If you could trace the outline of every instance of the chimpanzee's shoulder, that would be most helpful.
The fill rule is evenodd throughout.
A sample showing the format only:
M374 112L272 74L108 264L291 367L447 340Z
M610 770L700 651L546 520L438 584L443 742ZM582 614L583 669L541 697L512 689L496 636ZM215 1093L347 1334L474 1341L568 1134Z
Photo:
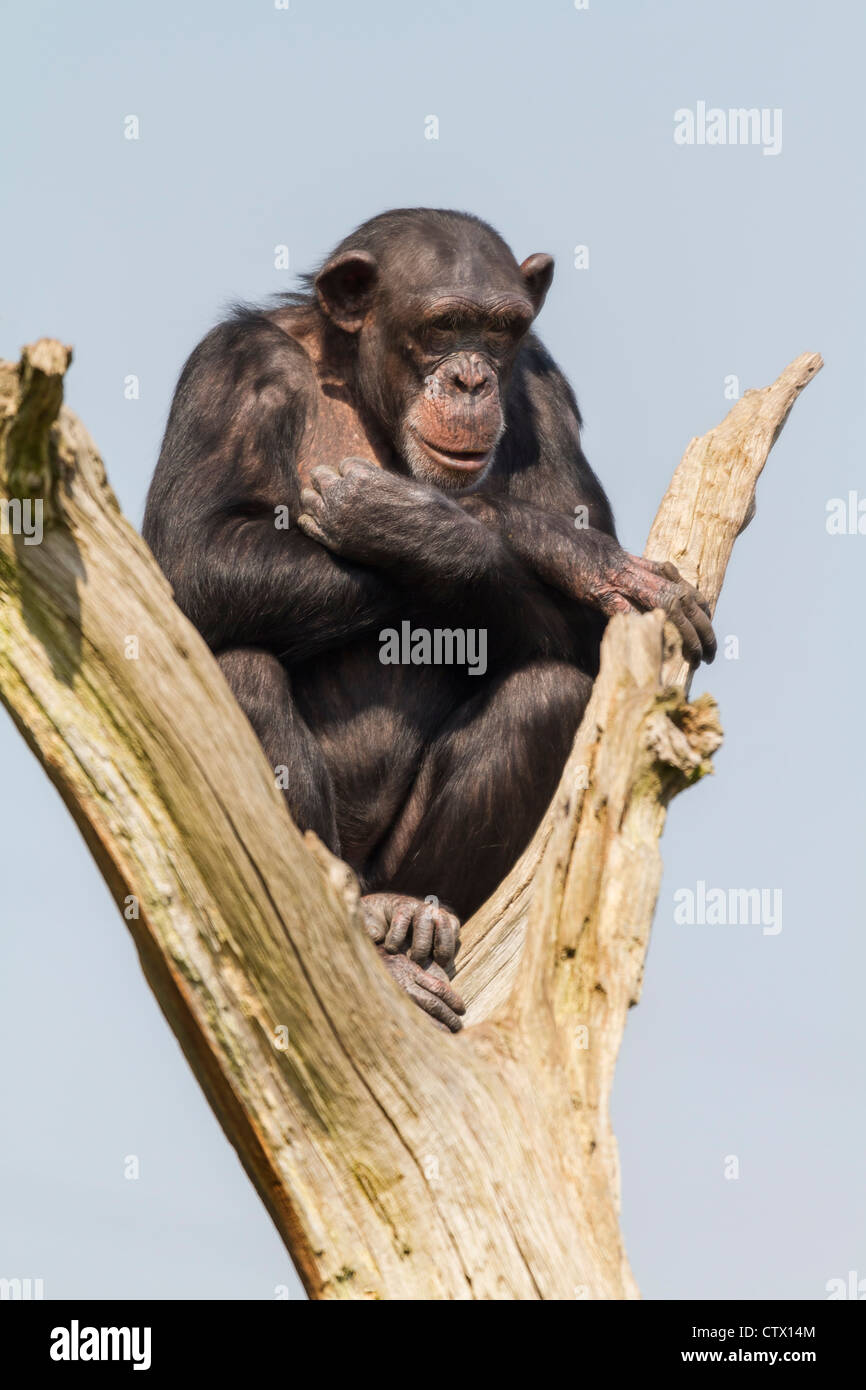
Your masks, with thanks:
M274 393L281 397L303 396L315 390L315 370L309 354L301 342L289 333L272 311L255 306L239 304L233 306L225 317L203 337L186 362L179 381L179 389L205 384L212 389L222 389L234 396L238 391L252 390L257 398Z
M574 392L565 375L550 353L535 333L530 332L524 340L515 363L513 384L518 397L558 419L571 415L579 427L582 422Z
M493 491L503 492L556 512L572 515L577 504L589 507L592 526L613 534L613 520L603 488L586 459L581 444L581 416L571 386L549 352L534 334L529 334L518 355L506 400L507 428L499 449L488 486Z

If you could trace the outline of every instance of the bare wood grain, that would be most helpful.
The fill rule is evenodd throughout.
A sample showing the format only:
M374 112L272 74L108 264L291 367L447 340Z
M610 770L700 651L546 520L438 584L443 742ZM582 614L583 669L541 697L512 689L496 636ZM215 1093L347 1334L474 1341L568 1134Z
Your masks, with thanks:
M689 443L652 524L644 554L649 559L674 562L685 578L701 589L714 611L736 538L754 516L756 483L796 399L823 364L820 355L806 352L792 362L771 386L746 391L716 428ZM456 984L469 1005L467 1018L473 1022L487 1016L507 998L520 962L536 875L558 819L557 806L568 800L573 807L579 800L586 779L589 733L597 718L591 703L550 808L526 851L493 895L464 927ZM675 647L663 670L663 684L689 689L691 670Z
M348 868L292 825L265 758L210 653L176 606L144 543L121 515L90 437L60 400L70 350L44 339L0 369L0 498L42 499L47 533L38 546L0 527L0 698L67 804L119 904L161 1007L314 1298L623 1298L637 1295L619 1234L616 1154L605 1108L625 1012L637 994L660 868L657 843L669 796L703 773L719 735L711 701L690 705L662 673L675 669L676 655L659 614L613 620L605 638L601 673L560 790L537 845L476 919L464 974L483 1022L454 1038L439 1033L390 982L358 923L356 882ZM680 477L654 544L721 576L739 523L733 503L703 499L715 476L713 458L769 449L786 398L784 390L695 459ZM678 509L701 515L700 545ZM524 922L531 913L529 946L516 973ZM589 786L575 786L578 765L589 767ZM748 486L748 468L738 475L738 497Z

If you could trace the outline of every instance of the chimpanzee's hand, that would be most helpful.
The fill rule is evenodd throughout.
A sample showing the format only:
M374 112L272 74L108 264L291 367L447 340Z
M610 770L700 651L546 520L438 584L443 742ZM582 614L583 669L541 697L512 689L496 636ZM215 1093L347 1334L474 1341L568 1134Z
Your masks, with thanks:
M379 945L378 950L390 974L416 1004L427 1013L435 1024L451 1032L458 1032L462 1027L461 1015L465 1012L465 1006L459 996L449 983L444 971L434 963L425 970L404 954L391 954Z
M451 976L454 972L454 964L459 944L460 923L456 916L435 901L423 901L403 894L383 892L365 895L361 901L365 925L372 939L390 953L406 952L411 959L422 965L433 960Z
M594 597L601 610L608 614L624 611L648 611L655 608L663 609L680 633L684 657L695 665L702 659L711 663L716 653L716 641L709 615L709 605L700 592L682 578L673 564L655 562L620 551L620 563L607 572L597 587Z
M343 460L335 466L317 465L311 471L309 484L300 493L301 509L297 525L309 536L344 558L362 563L376 563L396 559L401 540L408 530L424 525L419 509L434 499L434 491L428 486L381 468L366 460L352 457Z
M361 904L366 929L375 942L392 976L419 1006L435 1020L454 1033L462 1027L459 1016L465 1012L465 1005L448 982L454 971L454 962L459 945L459 921L453 914L441 906L396 893L378 893L363 896Z

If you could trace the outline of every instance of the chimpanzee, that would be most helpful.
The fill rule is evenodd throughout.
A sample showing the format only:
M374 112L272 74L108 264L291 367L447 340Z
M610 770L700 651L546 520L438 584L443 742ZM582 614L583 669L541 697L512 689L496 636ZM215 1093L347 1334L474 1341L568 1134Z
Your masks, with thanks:
M269 308L239 307L198 345L181 373L147 505L144 533L180 604L210 646L273 767L281 769L290 814L354 867L362 886L366 926L396 978L433 1018L456 1032L464 1007L450 984L460 922L483 902L526 846L555 790L592 686L606 616L619 610L664 608L677 626L690 660L712 659L715 643L705 601L673 568L634 557L618 546L609 501L581 451L579 410L569 384L530 329L552 281L552 257L534 253L520 264L492 227L468 213L414 208L374 216L343 241L302 289ZM383 641L415 633L484 634L487 667L383 660Z

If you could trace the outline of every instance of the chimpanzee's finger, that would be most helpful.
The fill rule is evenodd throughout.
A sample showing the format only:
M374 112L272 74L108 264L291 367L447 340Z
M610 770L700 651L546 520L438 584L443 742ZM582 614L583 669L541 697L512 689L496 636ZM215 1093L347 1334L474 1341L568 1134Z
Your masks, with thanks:
M416 910L412 934L412 942L408 952L410 959L417 962L422 962L428 959L432 955L434 939L436 928L436 909L433 904L425 903Z
M696 588L692 587L691 590L698 605L709 618L712 618L711 607L709 600Z
M465 1005L460 996L450 983L441 968L435 965L426 970L413 961L409 960L407 964L408 973L417 984L440 999L457 1014L465 1014Z
M384 942L385 950L393 955L403 951L411 929L415 910L415 903L411 900L403 900L397 904L391 916L390 923Z
M311 468L309 476L310 482L319 492L323 486L331 485L339 480L339 475L336 470L326 464L320 464Z
M689 593L682 601L684 610L696 631L701 642L703 659L708 663L712 662L716 654L717 646L716 639L710 619L699 602L696 594Z
M673 565L668 565L664 568L672 572L667 575L668 578L675 578L680 588L685 592L694 597L695 601L708 617L711 616L709 602L705 597L697 588L682 577Z
M440 907L438 911L438 922L433 951L434 959L441 967L448 968L452 966L459 947L460 922L458 918L446 910Z
M444 1025L450 1032L455 1033L461 1030L463 1025L460 1019L443 1000L433 995L410 980L406 986L406 992L413 1001L435 1020Z
M426 971L411 961L407 961L407 976L404 982L404 987L410 996L424 1011L454 1032L459 1031L462 1026L459 1015L465 1013L465 1006L459 996L447 982L440 979L430 971Z
M319 525L315 518L306 513L301 513L298 517L297 522L298 528L309 537L326 546L328 545L328 540L326 535Z
M712 609L710 601L706 598L700 590L696 590L698 601L701 607L707 615L708 617L712 618Z
M373 896L361 899L361 907L364 926L371 939L378 944L384 941L388 926L388 921L384 903L380 897Z
M359 456L350 456L341 460L337 466L340 474L344 477L347 473L373 470L380 471L372 461Z
M700 591L683 578L676 566L671 562L666 562L656 566L658 572L663 576L674 582L685 591L694 596L696 602L709 618L710 615L710 605L708 601Z
M690 664L696 664L700 662L703 652L702 643L695 628L684 610L681 602L678 598L667 611L667 616L674 624L681 637L683 654Z

